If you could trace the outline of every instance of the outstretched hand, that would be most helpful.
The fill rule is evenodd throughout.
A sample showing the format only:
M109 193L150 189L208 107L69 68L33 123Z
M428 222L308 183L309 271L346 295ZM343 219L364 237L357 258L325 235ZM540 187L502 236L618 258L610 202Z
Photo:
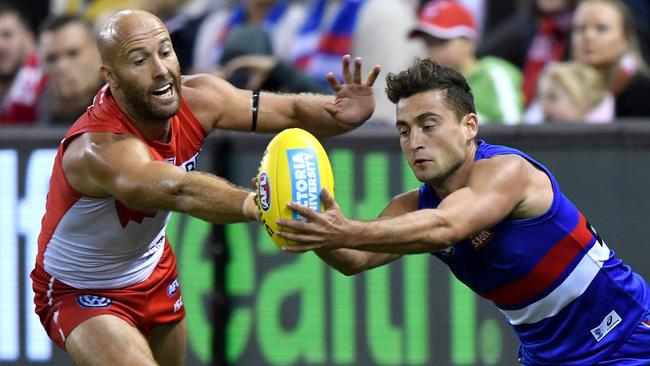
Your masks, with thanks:
M321 193L321 198L324 209L324 213L319 213L306 206L291 202L287 206L307 219L307 222L281 219L276 221L281 227L291 228L293 232L283 230L277 231L278 235L286 239L299 243L281 248L286 252L300 253L315 249L333 249L352 246L352 236L351 223L343 214L340 208L330 193L324 188Z
M338 81L332 72L327 74L327 79L328 83L334 92L336 97L333 103L325 103L325 110L341 123L347 126L357 127L367 120L372 115L375 105L375 101L372 88L380 72L380 66L376 64L367 76L364 83L361 79L361 58L357 57L354 61L354 71L351 73L350 66L351 58L349 54L342 57L342 65L343 85Z

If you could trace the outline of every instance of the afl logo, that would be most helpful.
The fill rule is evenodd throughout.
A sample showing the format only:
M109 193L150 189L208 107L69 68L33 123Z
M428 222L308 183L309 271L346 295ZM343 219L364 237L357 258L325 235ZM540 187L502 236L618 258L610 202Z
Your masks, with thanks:
M265 171L260 174L258 185L258 195L261 208L265 211L268 211L270 207L271 187L268 176Z
M101 296L87 294L85 295L81 295L76 298L77 303L82 307L87 308L103 308L107 307L112 303L111 299Z
M169 297L173 297L177 292L180 286L178 281L177 278L173 278L175 279L168 285L167 293Z

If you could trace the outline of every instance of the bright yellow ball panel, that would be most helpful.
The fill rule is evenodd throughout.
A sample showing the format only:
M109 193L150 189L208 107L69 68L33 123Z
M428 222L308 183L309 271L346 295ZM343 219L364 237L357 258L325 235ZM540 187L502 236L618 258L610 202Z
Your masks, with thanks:
M302 219L294 212L286 207L287 203L293 201L306 205L319 212L323 211L320 195L320 190L326 188L333 196L334 192L334 181L331 167L327 154L318 140L308 132L297 128L285 130L274 137L267 147L258 172L258 199L262 221L275 244L279 247L296 244L279 237L276 233L279 228L275 221L279 218L293 220Z

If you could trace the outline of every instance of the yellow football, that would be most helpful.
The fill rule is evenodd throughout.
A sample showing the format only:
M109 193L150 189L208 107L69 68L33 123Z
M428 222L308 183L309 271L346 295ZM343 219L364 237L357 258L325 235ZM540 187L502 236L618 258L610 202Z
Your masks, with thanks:
M268 145L261 161L257 177L258 187L258 205L261 215L261 220L272 240L279 247L296 244L280 237L276 233L280 227L276 224L276 219L307 220L296 212L287 208L287 203L296 202L309 207L318 212L323 211L320 195L322 189L327 188L330 193L334 194L334 181L331 166L327 155L321 144L313 135L306 131L298 128L286 129L274 137Z

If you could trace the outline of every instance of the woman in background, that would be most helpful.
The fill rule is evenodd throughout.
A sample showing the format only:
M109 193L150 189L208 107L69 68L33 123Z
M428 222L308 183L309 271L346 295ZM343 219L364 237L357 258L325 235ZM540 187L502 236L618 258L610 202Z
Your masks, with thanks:
M631 15L626 6L618 0L583 0L578 6L574 16L572 30L572 51L574 59L590 65L599 71L605 79L609 90L615 97L616 102L615 117L650 117L650 103L646 100L650 94L650 78L647 66L641 56L637 37Z

